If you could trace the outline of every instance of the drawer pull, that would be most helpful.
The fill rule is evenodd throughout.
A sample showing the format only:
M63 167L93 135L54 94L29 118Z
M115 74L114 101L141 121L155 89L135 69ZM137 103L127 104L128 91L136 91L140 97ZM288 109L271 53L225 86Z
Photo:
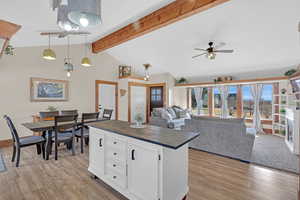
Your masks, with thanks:
M112 154L116 156L117 154L118 153L114 153Z
M116 167L116 164L113 164L113 167Z
M113 144L117 144L116 140L114 143L113 141Z
M102 147L102 138L100 138L99 141L99 147Z
M131 152L131 159L134 160L135 160L135 152L134 148Z
M116 179L118 177L114 176L113 175L113 179Z

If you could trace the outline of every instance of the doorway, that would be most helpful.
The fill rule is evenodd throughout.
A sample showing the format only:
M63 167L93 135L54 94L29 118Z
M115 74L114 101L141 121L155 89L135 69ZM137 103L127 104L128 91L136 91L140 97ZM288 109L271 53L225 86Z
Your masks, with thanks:
M100 116L102 116L102 113L104 109L112 109L113 111L111 119L113 120L116 119L117 121L118 117L118 83L109 81L96 80L95 83L95 98L96 96L95 104L95 108L96 112L100 112Z
M164 107L164 87L162 86L152 86L154 87L150 87L150 113L152 112L154 108L160 108Z

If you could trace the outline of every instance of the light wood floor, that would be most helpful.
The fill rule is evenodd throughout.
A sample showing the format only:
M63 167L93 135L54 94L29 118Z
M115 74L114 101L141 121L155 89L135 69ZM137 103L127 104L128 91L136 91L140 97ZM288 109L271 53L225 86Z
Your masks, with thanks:
M20 168L15 168L10 161L11 157L11 149L8 148L2 149L7 167L8 171L0 174L0 200L7 200L86 200L121 200L125 199L100 181L91 179L87 170L88 162L88 158L87 154L78 154L74 156L64 150L60 150L59 160L55 161L52 156L49 161L42 160L35 152L35 148L29 148L22 149ZM188 195L188 200L296 200L297 186L298 178L296 175L274 170L248 164L210 154L194 150L190 150L189 167L189 179L190 191Z

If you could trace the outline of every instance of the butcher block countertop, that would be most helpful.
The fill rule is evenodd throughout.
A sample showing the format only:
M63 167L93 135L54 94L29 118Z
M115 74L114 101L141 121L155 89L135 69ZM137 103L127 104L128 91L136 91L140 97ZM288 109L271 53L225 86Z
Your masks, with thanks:
M87 125L94 128L95 128L130 137L141 140L147 142L163 146L168 148L177 149L187 143L199 136L199 133L193 132L189 132L178 130L176 130L149 125L144 128L131 128L129 123L124 121L112 120L108 120L110 121L94 122Z

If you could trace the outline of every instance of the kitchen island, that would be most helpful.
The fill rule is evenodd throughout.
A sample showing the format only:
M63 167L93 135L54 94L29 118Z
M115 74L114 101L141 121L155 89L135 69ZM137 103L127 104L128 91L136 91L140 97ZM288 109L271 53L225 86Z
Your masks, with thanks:
M96 176L126 197L131 200L181 200L185 198L188 191L188 143L199 135L199 133L187 132L169 129L148 125L143 128L131 128L129 123L122 121L113 120L109 121L97 122L89 124L90 130L90 138L89 171Z

